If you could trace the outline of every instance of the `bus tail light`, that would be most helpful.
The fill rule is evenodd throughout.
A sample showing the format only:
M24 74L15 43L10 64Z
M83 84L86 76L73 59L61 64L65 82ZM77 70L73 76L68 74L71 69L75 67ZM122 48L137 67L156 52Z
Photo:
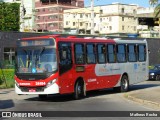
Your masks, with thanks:
M49 81L46 86L47 87L51 86L53 84L58 80L56 79Z

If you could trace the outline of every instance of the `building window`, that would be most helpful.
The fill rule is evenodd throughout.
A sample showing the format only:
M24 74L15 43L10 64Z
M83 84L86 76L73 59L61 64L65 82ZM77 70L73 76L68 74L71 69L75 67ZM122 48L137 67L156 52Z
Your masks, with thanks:
M94 23L94 27L96 27L96 23Z
M124 26L122 26L122 30L124 30Z
M13 65L15 61L15 49L14 48L10 48L6 47L5 49L4 47L4 59L5 63L7 63L9 65Z
M136 26L134 26L134 31L136 31Z
M100 22L102 22L102 18L100 18Z
M135 9L134 8L133 12L135 15L137 13Z
M42 11L45 12L45 8L43 8Z
M84 23L80 22L80 26L83 26L83 24Z
M109 26L109 29L112 30L112 26Z
M113 18L109 17L109 21L112 21L112 19Z
M122 17L122 21L124 21L124 17Z
M88 18L88 14L86 14L86 18Z
M66 21L66 25L68 25L68 21Z
M73 22L73 26L75 26L75 22Z
M80 18L83 18L83 14L80 14Z
M123 9L122 7L121 12L124 13L124 8Z
M103 14L103 10L100 10L100 14Z

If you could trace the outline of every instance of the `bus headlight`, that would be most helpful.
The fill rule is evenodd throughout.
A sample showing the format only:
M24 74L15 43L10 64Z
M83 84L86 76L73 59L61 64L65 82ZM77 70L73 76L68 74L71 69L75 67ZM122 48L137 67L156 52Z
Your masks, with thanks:
M150 75L155 75L155 73L150 73Z
M54 84L57 80L58 79L54 79L54 80L49 81L46 86L47 87L48 87Z

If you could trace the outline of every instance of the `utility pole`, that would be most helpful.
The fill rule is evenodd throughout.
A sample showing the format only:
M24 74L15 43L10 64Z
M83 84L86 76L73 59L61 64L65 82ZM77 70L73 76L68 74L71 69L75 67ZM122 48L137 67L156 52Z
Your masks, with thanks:
M94 0L91 0L91 35L94 35Z

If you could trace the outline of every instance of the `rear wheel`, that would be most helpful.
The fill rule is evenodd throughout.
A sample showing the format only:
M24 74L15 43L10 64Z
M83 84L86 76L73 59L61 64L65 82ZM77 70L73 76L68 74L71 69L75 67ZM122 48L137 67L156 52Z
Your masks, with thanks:
M125 75L123 75L121 79L121 82L119 87L115 87L112 89L116 92L127 92L129 89L129 81L127 76Z
M76 100L82 98L86 96L86 89L84 83L84 82L79 80L79 81L76 82L74 92L74 97Z
M120 89L121 92L127 92L129 89L129 81L127 76L125 75L124 75L121 80L121 84Z

